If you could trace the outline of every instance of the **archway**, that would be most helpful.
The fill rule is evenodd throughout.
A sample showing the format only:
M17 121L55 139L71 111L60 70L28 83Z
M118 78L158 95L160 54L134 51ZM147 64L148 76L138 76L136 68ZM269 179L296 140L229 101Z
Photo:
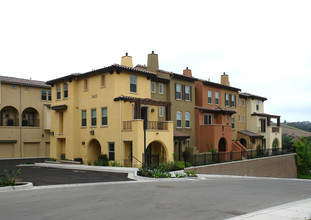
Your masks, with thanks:
M243 138L242 139L241 137L240 142L244 147L246 147L246 140Z
M221 152L226 152L226 139L225 138L221 138L218 145L218 151Z
M27 108L22 112L22 126L29 126L34 127L32 126L39 127L40 125L40 123L39 114L37 110L31 107Z
M273 141L272 145L272 149L280 148L279 147L279 142L277 138L276 137Z
M143 164L145 161L145 156L146 158L146 164L147 166L154 165L158 165L161 163L166 161L167 159L167 151L166 147L162 142L158 141L154 141L150 143L146 149L146 155L143 155Z
M88 146L87 151L87 162L92 162L97 161L98 157L101 153L101 146L99 142L95 139L91 140Z
M5 106L5 107L1 109L0 120L0 125L3 126L19 126L19 120L18 113L17 109L12 106Z

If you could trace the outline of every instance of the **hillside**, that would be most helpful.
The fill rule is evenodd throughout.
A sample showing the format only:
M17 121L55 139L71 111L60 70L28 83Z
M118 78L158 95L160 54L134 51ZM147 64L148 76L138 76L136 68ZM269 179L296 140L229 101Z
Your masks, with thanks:
M287 125L281 124L282 130L282 134L293 135L291 136L299 137L303 136L306 137L311 136L311 132L306 131L293 127Z

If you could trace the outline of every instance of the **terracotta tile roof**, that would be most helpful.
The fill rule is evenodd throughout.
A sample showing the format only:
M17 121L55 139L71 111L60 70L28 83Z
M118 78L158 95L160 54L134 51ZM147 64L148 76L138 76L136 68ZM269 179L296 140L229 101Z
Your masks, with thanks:
M220 113L224 113L231 114L231 115L235 113L236 113L236 111L229 109L220 107L212 108L206 108L198 106L194 107L198 109L202 112L211 113L216 113L214 114Z
M58 82L65 81L69 81L75 78L80 79L86 78L90 76L100 74L106 72L114 73L112 72L115 70L120 73L122 71L127 71L139 74L146 75L146 76L151 78L153 77L157 77L157 75L155 73L148 71L140 69L117 64L114 64L103 68L102 68L90 71L82 74L80 73L72 74L59 78L48 81L47 84L52 85L53 85Z
M237 131L240 133L247 136L255 138L262 138L265 136L257 134L253 132L246 130L239 130L241 131Z
M121 95L119 96L115 98L114 97L114 101L119 101L121 100L127 102L138 102L138 101L142 104L147 104L161 106L165 106L170 104L170 102L159 101L155 99L147 98L142 98L127 96Z
M46 82L41 81L25 79L12 77L6 76L0 76L0 82L6 84L12 84L24 86L36 87L43 88L50 88L50 86L45 83Z
M190 135L185 134L179 131L174 130L174 138L177 139L189 139L190 137Z
M57 111L62 110L66 110L67 109L67 105L65 104L61 105L56 105L51 107L52 110L56 110Z
M235 91L237 92L241 91L241 89L225 85L224 85L217 83L209 81L208 81L201 79L197 79L202 82L204 83L202 84L213 87L226 89L231 91Z
M267 98L255 95L248 93L242 92L244 93L240 93L239 96L245 98L249 98L258 99L264 101L268 100L267 99Z
M268 114L264 113L260 113L254 112L250 115L253 116L258 116L270 118L278 118L281 116Z

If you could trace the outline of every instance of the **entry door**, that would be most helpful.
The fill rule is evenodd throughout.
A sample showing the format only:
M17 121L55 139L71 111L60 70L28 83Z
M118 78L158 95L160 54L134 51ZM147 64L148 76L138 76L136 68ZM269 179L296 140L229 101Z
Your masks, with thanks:
M141 119L143 119L147 121L148 121L148 107L146 106L142 106L141 109Z

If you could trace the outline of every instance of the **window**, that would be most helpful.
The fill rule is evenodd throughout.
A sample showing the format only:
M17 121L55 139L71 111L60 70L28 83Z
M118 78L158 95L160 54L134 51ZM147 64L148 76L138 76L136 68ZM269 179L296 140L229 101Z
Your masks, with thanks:
M241 116L239 114L239 122L241 122Z
M186 128L190 128L190 114L191 113L187 112L185 114L185 126Z
M259 102L260 101L256 100L256 110L259 110Z
M88 89L88 79L84 79L83 81L83 85L84 91L87 91Z
M159 94L163 94L163 84L161 83L159 83Z
M163 117L163 106L159 106L159 117Z
M210 90L208 90L208 104L212 104L212 91Z
M130 92L135 93L137 93L137 77L134 75L130 75Z
M204 114L204 125L211 125L212 123L212 115L206 114Z
M48 100L51 101L51 90L48 90Z
M62 98L61 97L61 86L62 85L58 84L56 90L57 95L56 93L57 100L58 99Z
M190 101L190 86L185 86L185 101Z
M235 95L232 95L231 98L231 106L234 107L235 107Z
M107 159L111 160L115 160L115 147L114 142L109 142L108 145L108 156L109 158Z
M105 87L105 77L106 79L105 75L101 75L100 87L102 88Z
M41 90L41 100L46 100L47 98L47 91L45 90Z
M232 117L232 129L235 129L235 119L236 118Z
M260 119L261 123L261 132L266 132L266 120L264 119Z
M242 118L243 124L245 121L245 116L243 114Z
M242 99L242 106L244 106L244 99Z
M102 123L101 121L102 125L103 126L107 126L108 124L107 108L108 107L103 107L105 108L102 108Z
M87 121L86 110L82 110L81 113L81 125L82 127L86 127L87 125Z
M219 105L219 92L215 92L215 104L218 105Z
M176 114L177 128L181 128L182 126L182 113L181 112L177 112Z
M66 81L63 85L64 94L64 98L68 98L68 84Z
M229 94L225 94L225 106L229 106Z
M175 84L175 99L177 100L181 100L181 85L179 84Z
M96 126L97 123L96 118L96 109L92 109L91 112L91 126Z
M156 93L156 83L155 82L151 82L151 91L152 93Z

